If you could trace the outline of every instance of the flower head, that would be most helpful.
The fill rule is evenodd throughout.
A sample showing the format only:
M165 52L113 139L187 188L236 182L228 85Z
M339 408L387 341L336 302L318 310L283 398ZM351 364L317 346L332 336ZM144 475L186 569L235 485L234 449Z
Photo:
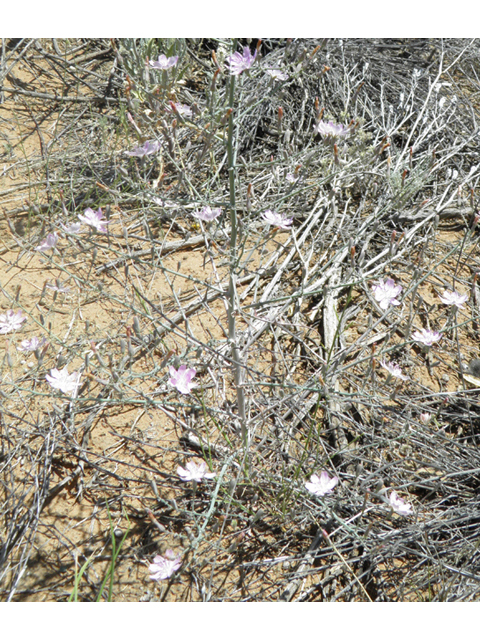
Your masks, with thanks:
M81 374L80 372L75 371L71 374L68 374L68 369L66 365L61 371L55 368L50 371L50 374L46 374L46 379L50 386L55 389L58 389L67 395L72 397L76 397L78 390Z
M389 497L388 501L391 508L398 514L403 516L407 516L412 514L412 508L411 504L407 503L401 498L397 494L395 491L392 491Z
M408 376L402 374L402 370L401 370L400 366L392 362L388 362L387 364L384 359L381 363L381 366L386 369L389 373L389 374L402 380L408 380Z
M288 172L285 177L286 181L292 184L298 181L299 179L299 175L292 172Z
M202 220L206 222L210 222L217 218L222 212L221 208L212 209L208 206L205 206L199 211L192 212L192 215L198 219Z
M70 291L70 287L61 284L60 280L56 279L55 283L56 284L46 283L46 287L51 290L55 292L63 293L67 293Z
M444 290L444 294L439 296L443 304L450 305L455 305L457 308L462 309L464 308L463 304L468 300L468 294L461 294L455 291Z
M148 156L158 152L161 146L159 142L154 140L150 140L145 142L142 146L138 146L130 151L126 151L125 154L129 156L142 157Z
M52 249L55 247L58 241L58 237L56 232L47 235L47 237L34 249L37 251L44 251Z
M237 52L227 57L227 62L229 65L229 70L231 75L240 75L244 71L250 69L256 58L257 50L252 57L251 51L247 45L243 50L243 55Z
M16 314L13 310L9 310L4 314L0 314L0 334L4 334L20 329L22 325L27 319L22 315L21 311L16 312Z
M288 78L287 74L284 73L277 69L265 69L266 73L270 75L274 80L287 80Z
M164 53L158 56L158 61L147 61L150 67L155 69L166 70L173 67L177 64L178 60L178 56L174 56L167 58Z
M423 424L427 424L431 421L432 417L432 416L430 413L426 412L420 414L419 419Z
M371 289L374 293L376 301L379 302L380 309L386 310L390 304L395 305L400 305L400 302L396 298L402 290L402 285L396 285L393 279L389 278L385 281L381 280L378 285L375 286Z
M267 210L261 214L263 219L269 224L278 228L289 230L291 225L293 221L293 218L287 218L280 214L270 210Z
M175 114L175 112L181 115L182 116L191 117L193 114L192 110L189 106L179 103L175 103L171 102L170 105L171 109Z
M71 224L67 226L62 224L63 230L67 233L74 234L78 234L82 227L83 226L79 223L71 223Z
M338 483L338 477L332 477L331 479L326 471L322 471L320 476L313 474L310 478L310 482L306 482L305 485L308 491L318 496L322 496L331 493L335 487Z
M348 128L341 124L334 124L332 121L328 122L320 121L314 128L316 132L320 134L324 138L344 138L348 136L349 132Z
M163 556L158 555L154 557L153 563L149 565L149 570L151 574L151 579L157 581L168 579L181 567L182 563L180 554L178 556L170 549L168 549Z
M191 481L200 482L204 479L209 479L214 478L216 474L207 471L207 464L203 461L198 464L192 461L191 461L186 464L185 469L178 465L177 473L184 482Z
M33 338L23 340L17 348L19 351L26 352L30 352L35 351L42 347L46 344L46 339L42 337L41 341L38 337L31 337Z
M428 347L434 345L432 344L441 340L442 336L439 332L435 331L431 331L426 329L422 329L421 331L417 331L412 334L412 338L417 342L421 343Z
M196 373L196 369L187 369L186 365L181 365L177 371L173 366L169 368L169 373L171 377L168 382L177 389L180 393L185 394L189 394L193 388L197 387L196 383L191 382Z
M103 213L100 207L98 211L94 211L90 208L88 208L84 211L84 215L79 214L78 217L81 221L90 226L95 228L99 232L104 233L107 231L106 226L110 222L103 218Z

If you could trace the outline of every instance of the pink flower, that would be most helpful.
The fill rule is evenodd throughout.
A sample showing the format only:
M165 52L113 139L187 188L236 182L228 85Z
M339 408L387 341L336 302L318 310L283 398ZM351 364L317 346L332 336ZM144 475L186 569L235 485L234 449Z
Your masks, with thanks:
M379 302L380 309L386 310L390 304L395 305L400 305L400 302L396 298L402 290L402 285L396 285L393 279L389 278L386 281L380 280L378 285L373 287L372 290L374 293L376 301Z
M197 387L196 383L192 383L191 381L196 374L196 370L192 368L193 369L187 369L186 365L181 365L177 371L173 366L169 368L169 373L171 377L168 382L177 389L180 393L185 394L189 394L193 388Z
M22 325L27 319L22 315L21 311L16 312L16 314L13 310L9 310L4 314L0 314L0 334L4 334L20 329Z
M442 336L439 332L435 331L431 331L426 329L422 329L421 331L417 331L411 335L416 342L420 342L426 346L432 346L433 343L441 340Z
M331 493L335 487L338 483L338 477L332 477L331 479L326 471L322 471L320 476L313 474L310 478L310 482L304 483L307 490L314 494L318 496L322 496Z
M412 508L411 504L407 503L401 498L397 494L395 491L392 491L389 497L389 504L392 509L398 514L403 516L407 516L412 514Z
M136 147L130 151L126 151L125 154L129 156L142 157L148 156L158 152L161 146L160 142L153 140L149 140L151 141L147 141L141 146Z
M221 208L212 209L208 206L204 206L200 211L196 211L191 214L198 219L202 220L206 222L210 222L217 218L222 212Z
M90 226L95 228L98 232L105 233L107 230L105 225L109 224L109 220L103 219L103 213L100 207L98 211L94 211L90 208L87 208L84 213L84 215L79 214L78 217L81 221Z
M459 293L455 291L444 290L443 296L439 295L442 302L447 305L455 305L457 308L462 309L464 308L463 304L468 300L468 295Z
M81 373L76 371L69 375L67 365L61 371L55 368L50 371L50 374L46 374L46 379L50 386L55 389L58 389L67 395L72 397L76 397L81 376Z
M327 123L321 120L314 128L316 132L320 134L323 138L333 138L340 137L344 138L348 136L349 132L348 128L341 124L335 124L331 121Z
M401 370L400 366L392 362L386 363L388 362L382 361L381 366L386 369L389 373L391 375L398 378L403 380L407 380L409 379L407 375L402 374L402 370Z
M420 414L419 419L423 424L428 424L431 420L432 417L430 413L426 412Z
M227 57L227 62L229 65L229 70L231 75L240 75L244 71L250 69L256 59L257 51L252 55L248 46L243 48L243 55L237 52Z
M23 340L17 348L19 351L26 352L31 352L36 350L42 347L46 344L46 340L44 337L41 341L38 337L31 337L33 338Z
M164 54L160 54L158 60L159 61L149 61L148 63L150 67L155 69L166 70L173 67L177 64L178 60L178 56L174 56L167 58Z
M168 549L163 556L158 555L154 557L153 563L149 565L149 570L151 574L151 579L157 581L168 579L181 567L182 563L180 554L178 556L170 549Z
M177 103L173 103L172 101L171 106L171 110L181 115L182 116L191 117L193 114L192 109L188 106L183 104Z
M186 465L185 469L178 465L177 473L184 482L191 481L200 482L204 479L210 479L215 477L217 475L215 473L211 473L207 471L207 464L203 461L197 465L194 461L189 461Z
M282 216L282 215L270 210L267 210L261 214L263 219L269 224L278 228L289 230L291 225L293 221L293 218L289 218Z
M34 249L37 251L43 251L41 252L51 249L53 249L56 245L58 241L58 237L56 232L53 233L49 234L48 234L46 238Z

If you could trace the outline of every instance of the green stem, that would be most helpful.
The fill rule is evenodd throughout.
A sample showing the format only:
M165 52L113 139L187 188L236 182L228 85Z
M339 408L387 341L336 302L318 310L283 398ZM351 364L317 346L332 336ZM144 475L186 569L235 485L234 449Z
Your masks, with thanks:
M227 150L228 160L230 203L231 236L230 241L230 267L228 301L228 330L229 340L232 347L232 354L239 417L241 424L241 432L243 444L247 447L248 439L245 412L245 396L242 384L243 378L242 366L240 360L240 351L237 345L235 315L236 310L237 244L237 222L235 176L236 151L234 144L234 113L235 91L235 76L231 75L229 81L229 111ZM233 51L236 50L236 38L233 43Z

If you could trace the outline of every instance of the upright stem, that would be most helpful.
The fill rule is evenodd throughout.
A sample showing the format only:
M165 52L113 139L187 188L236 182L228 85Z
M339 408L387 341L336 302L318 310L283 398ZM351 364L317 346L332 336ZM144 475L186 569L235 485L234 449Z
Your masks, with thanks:
M243 380L243 373L240 358L240 351L237 343L235 318L237 295L236 289L237 267L237 222L235 180L235 169L236 155L234 145L234 115L235 85L235 76L231 75L229 81L229 113L227 146L229 178L231 231L230 246L230 267L228 301L228 331L229 339L232 349L232 354L238 409L241 426L241 433L244 446L248 445L248 437L246 425L245 404L245 396L242 384ZM236 40L234 40L233 52L236 48Z

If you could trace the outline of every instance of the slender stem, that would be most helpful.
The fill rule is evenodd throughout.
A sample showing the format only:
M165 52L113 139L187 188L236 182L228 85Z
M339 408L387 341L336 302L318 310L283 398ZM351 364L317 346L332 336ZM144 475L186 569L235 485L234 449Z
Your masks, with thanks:
M239 417L241 424L241 432L243 444L247 447L248 436L246 427L245 406L245 396L242 384L243 380L242 365L240 361L240 352L236 337L236 324L235 319L237 296L236 285L237 271L237 221L235 179L235 167L236 157L234 139L234 112L235 90L235 76L231 75L229 81L229 114L227 147L229 179L231 232L230 245L230 267L228 301L228 328L229 338L232 348L232 354ZM233 52L236 48L236 38L233 44Z

